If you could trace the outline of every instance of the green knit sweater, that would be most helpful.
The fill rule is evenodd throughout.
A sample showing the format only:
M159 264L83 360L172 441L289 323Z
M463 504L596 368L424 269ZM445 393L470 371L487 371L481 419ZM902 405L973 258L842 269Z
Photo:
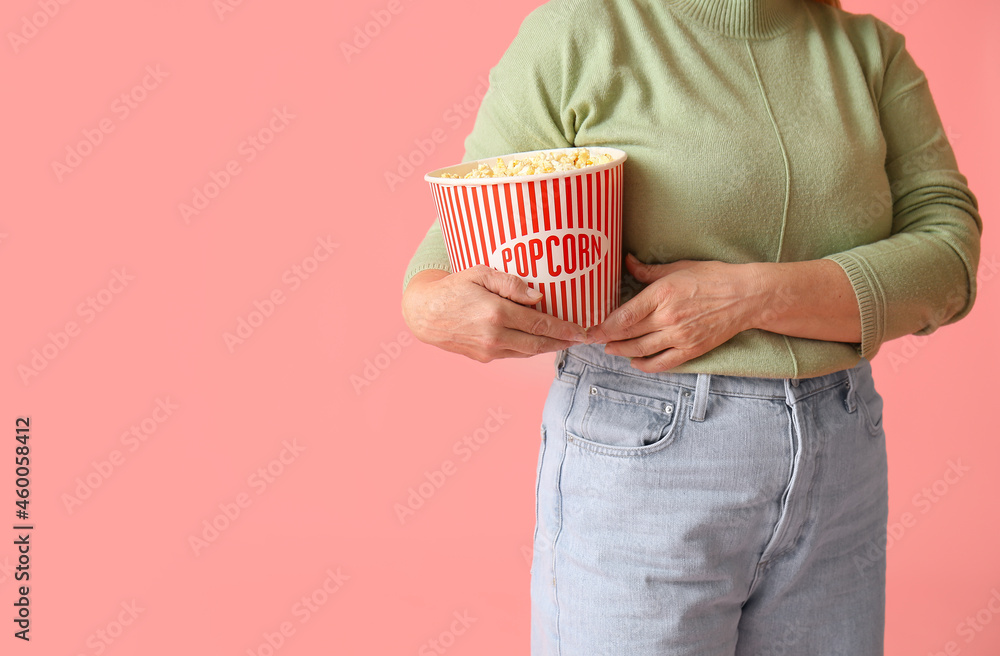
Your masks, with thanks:
M903 36L872 15L850 13L810 0L552 0L530 14L490 76L490 85L467 143L464 161L545 148L608 146L625 150L623 248L648 264L688 259L736 263L804 261L829 257L846 271L858 299L863 342L852 344L796 338L751 329L673 371L767 377L810 377L846 368L875 355L884 341L912 333L927 334L966 315L973 305L982 226L977 202L957 164L924 75L906 49ZM408 266L403 287L417 271L433 268L451 271L439 226L435 221ZM623 301L642 287L623 271Z

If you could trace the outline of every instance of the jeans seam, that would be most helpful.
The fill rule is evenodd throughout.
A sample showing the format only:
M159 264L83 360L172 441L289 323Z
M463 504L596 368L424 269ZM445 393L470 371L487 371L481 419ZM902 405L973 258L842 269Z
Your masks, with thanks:
M789 508L789 499L795 479L801 470L795 466L802 456L801 437L795 427L794 414L794 407L786 403L785 407L789 417L789 443L791 454L789 465L787 482L781 496L778 515L773 529L765 544L757 563L753 579L748 592L748 598L753 594L761 577L764 566L785 551L787 547L780 550L768 553L769 549L781 538L782 522L788 520Z
M537 538L539 519L539 494L541 487L541 479L543 467L543 461L547 446L547 438L546 429L543 422L540 429L541 439L540 452L536 475L535 504L535 526L532 543L534 549L534 543L537 542Z
M823 448L822 444L818 444L811 459L813 464L812 473L808 486L805 491L805 500L802 511L803 515L803 521L799 523L797 533L789 539L786 546L772 555L772 558L780 556L791 551L798 541L808 522L808 518L811 516L810 512L812 508L813 492L817 481L821 474L821 468L823 457ZM794 417L794 408L792 408L792 414L796 424L800 423ZM802 433L800 425L797 431L801 439ZM799 440L804 444L800 448L804 448L805 440Z
M561 420L563 436L563 445L561 457L555 473L555 482L556 514L557 523L552 540L551 550L552 592L553 605L555 610L556 656L561 656L561 637L559 624L560 618L560 606L558 600L557 575L556 570L558 547L558 543L563 526L563 504L561 487L562 479L562 473L569 445L566 439L566 426L570 415L575 405L579 389L579 384L583 371L579 374L568 374L563 370L559 375L569 375L573 377L573 391Z

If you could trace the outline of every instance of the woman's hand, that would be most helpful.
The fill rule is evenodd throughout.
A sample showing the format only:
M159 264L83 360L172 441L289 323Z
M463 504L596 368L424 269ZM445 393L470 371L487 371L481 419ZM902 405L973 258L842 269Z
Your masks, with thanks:
M411 279L403 295L403 315L408 326L420 341L485 363L498 358L525 357L564 349L587 340L586 332L578 325L558 319L528 306L538 303L543 297L518 277L481 265L455 273L435 270L421 271Z
M759 269L749 265L731 264L715 261L682 261L660 265L644 265L630 254L626 258L626 267L638 281L649 284L634 297L614 311L604 322L588 331L593 342L606 343L605 353L630 357L633 368L650 373L666 371L703 354L725 342L741 331L754 327L760 307L765 303L767 291L760 279Z

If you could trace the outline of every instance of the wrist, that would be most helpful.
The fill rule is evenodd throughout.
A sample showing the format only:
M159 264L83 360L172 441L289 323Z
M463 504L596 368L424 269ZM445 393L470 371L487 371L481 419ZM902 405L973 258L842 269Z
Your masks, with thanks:
M744 330L755 329L767 330L769 325L777 315L775 299L779 296L780 281L777 268L773 263L749 263L743 265L743 281L745 297Z
M412 275L406 285L403 291L404 298L409 294L420 289L427 284L435 282L449 275L450 272L440 269L424 269Z
M428 286L451 274L447 271L436 269L426 269L415 274L411 277L403 291L401 307L404 320L413 333L422 341L422 330L424 323L422 316L425 312L426 299L422 294Z

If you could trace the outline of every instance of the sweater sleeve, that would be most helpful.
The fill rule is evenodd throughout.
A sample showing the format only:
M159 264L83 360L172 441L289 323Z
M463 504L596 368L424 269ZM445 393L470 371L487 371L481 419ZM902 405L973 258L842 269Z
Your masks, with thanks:
M572 0L556 0L540 7L526 17L511 45L489 75L490 86L483 98L472 131L466 139L463 162L525 151L572 147L575 128L573 118L560 110L562 91L572 58L572 43L562 37L568 24L564 3ZM431 269L451 270L439 221L435 219L409 263L403 281L404 290L413 276L420 271Z
M877 102L881 127L886 146L885 168L891 190L893 215L891 233L888 238L828 256L846 271L858 299L862 325L862 341L858 349L861 356L870 360L884 342L909 334L928 334L967 315L974 303L982 226L977 199L969 189L967 180L958 170L955 156L932 97L926 77L906 49L904 37L879 20L884 66Z

